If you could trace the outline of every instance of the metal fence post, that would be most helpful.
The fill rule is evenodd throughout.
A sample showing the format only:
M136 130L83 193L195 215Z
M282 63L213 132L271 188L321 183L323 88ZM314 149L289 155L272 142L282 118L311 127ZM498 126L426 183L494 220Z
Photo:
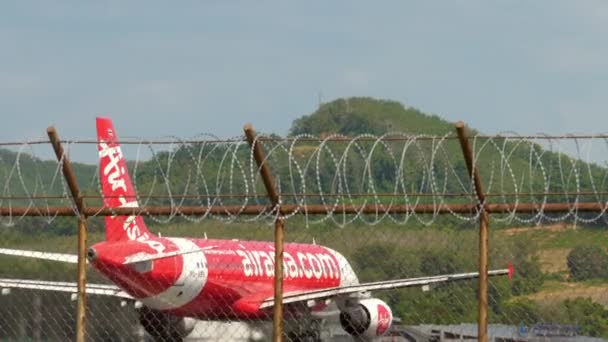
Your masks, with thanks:
M456 124L457 133L471 179L472 179L479 204L477 207L480 215L479 242L479 290L478 323L478 340L482 342L487 342L488 310L488 226L489 220L487 211L485 209L485 196L477 167L474 164L473 151L470 145L464 122L459 121Z
M72 198L77 208L79 216L78 227L78 247L77 300L76 333L76 342L85 342L86 310L86 251L87 229L87 219L85 213L85 205L74 173L68 158L65 154L58 135L54 127L48 127L47 132L58 161L62 164L63 174L66 180L71 193Z
M282 341L283 325L283 253L284 231L284 221L280 217L282 214L279 196L271 173L265 160L265 155L260 141L256 139L256 133L251 124L245 124L244 130L247 140L253 151L254 158L260 170L260 173L272 205L276 210L277 217L275 221L275 230L274 234L275 244L274 288L273 326L273 341L278 342Z

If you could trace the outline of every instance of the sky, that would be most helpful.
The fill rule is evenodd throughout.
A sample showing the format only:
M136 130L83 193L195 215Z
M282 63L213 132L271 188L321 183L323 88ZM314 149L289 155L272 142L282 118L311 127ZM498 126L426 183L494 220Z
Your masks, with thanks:
M258 131L286 135L293 120L314 111L320 103L347 96L368 96L394 100L451 121L461 120L487 134L511 131L523 134L604 133L608 131L608 1L558 1L343 1L208 1L157 1L2 1L0 10L0 141L21 141L45 136L45 129L53 124L63 139L94 139L94 117L101 115L112 117L121 136L152 138L170 136L189 138L205 132L228 138L242 134L243 124L250 122Z

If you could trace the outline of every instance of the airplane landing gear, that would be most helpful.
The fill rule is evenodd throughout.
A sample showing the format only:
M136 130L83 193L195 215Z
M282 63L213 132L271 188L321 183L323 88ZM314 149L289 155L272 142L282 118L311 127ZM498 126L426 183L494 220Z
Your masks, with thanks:
M138 317L140 322L148 334L153 337L156 342L182 342L184 337L183 331L180 331L180 322L181 318L159 311L148 308L145 306L138 310Z
M285 328L284 339L285 341L294 342L321 342L321 320L311 319L309 320L301 320L287 321L284 328Z
M309 332L304 332L296 333L292 332L288 333L286 337L286 341L295 342L319 342L321 341L320 334L318 331L307 331Z

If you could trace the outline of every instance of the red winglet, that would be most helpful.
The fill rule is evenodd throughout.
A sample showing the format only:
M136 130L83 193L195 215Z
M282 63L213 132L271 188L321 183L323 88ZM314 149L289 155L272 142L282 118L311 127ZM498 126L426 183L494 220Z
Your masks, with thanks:
M512 263L509 263L508 268L508 278L511 280L513 277L515 273L515 269Z

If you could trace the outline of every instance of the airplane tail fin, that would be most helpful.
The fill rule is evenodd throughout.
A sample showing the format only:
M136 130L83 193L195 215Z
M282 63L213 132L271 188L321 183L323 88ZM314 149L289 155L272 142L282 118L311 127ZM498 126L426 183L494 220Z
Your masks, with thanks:
M117 135L113 125L112 120L108 118L98 117L96 120L98 145L100 168L100 180L104 202L104 206L109 208L128 207L138 207L136 195L127 170L126 163L119 144ZM152 236L146 226L141 216L105 216L106 232L106 241L133 240L146 240Z

